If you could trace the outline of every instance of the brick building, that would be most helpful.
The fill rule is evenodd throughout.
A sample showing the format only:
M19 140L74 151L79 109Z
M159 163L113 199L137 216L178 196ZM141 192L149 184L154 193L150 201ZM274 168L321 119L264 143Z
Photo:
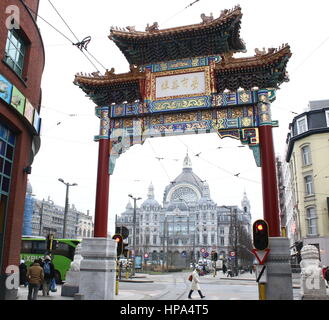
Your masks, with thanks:
M39 4L39 0L0 0L0 7L0 112L0 299L9 299L15 296L15 291L5 290L6 268L11 265L18 265L21 242L25 198L28 174L30 173L33 160L40 147L40 116L41 92L40 88L45 59L44 48L40 32L36 23L36 14Z

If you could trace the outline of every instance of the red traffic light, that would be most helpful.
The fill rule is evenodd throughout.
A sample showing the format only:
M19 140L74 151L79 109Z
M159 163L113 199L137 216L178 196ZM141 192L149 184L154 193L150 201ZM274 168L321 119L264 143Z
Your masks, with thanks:
M111 238L116 241L117 245L117 255L118 257L122 254L123 250L123 239L121 235L117 234L116 234Z
M266 221L261 219L258 220L253 223L253 243L255 248L259 250L264 250L268 248L268 234L269 236L268 229L268 225Z

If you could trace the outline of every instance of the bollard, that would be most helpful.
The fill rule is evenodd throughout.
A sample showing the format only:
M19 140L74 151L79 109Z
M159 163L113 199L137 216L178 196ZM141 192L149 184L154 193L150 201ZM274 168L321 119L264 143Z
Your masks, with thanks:
M116 263L117 261L116 266L116 282L115 291L115 295L118 295L119 291L119 264L117 259Z
M258 287L259 291L259 300L266 300L266 284L264 283L259 283Z

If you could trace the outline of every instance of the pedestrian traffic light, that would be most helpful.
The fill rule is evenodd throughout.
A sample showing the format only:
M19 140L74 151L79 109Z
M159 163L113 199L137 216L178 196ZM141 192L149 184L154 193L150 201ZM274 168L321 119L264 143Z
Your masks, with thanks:
M261 219L258 220L253 223L253 244L256 249L260 250L264 250L268 248L268 225L266 221Z
M122 254L123 250L123 240L121 235L117 234L116 234L111 238L116 241L117 245L117 257L118 257Z

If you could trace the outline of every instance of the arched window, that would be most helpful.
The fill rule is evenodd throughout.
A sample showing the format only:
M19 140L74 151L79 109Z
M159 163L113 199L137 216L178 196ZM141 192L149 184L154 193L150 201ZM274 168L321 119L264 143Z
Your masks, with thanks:
M318 234L317 219L316 208L314 207L308 207L306 210L306 216L308 231L308 235L316 235Z
M304 166L312 164L311 163L311 150L309 145L306 145L302 147L301 150L302 161Z

